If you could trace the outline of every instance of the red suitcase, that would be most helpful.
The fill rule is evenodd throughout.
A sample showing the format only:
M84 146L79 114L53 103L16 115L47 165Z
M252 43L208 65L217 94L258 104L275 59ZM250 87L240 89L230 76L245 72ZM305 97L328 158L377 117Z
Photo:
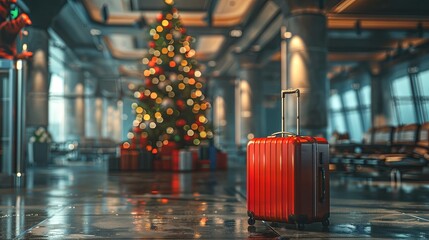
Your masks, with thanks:
M315 222L322 222L323 226L329 226L330 205L329 184L329 144L324 138L299 135L299 89L282 90L282 132L276 133L272 137L251 139L247 147L247 194L248 224L252 225L258 220L293 223L301 230L305 224ZM284 102L285 94L297 93L297 135L284 131ZM274 137L279 133L283 137Z

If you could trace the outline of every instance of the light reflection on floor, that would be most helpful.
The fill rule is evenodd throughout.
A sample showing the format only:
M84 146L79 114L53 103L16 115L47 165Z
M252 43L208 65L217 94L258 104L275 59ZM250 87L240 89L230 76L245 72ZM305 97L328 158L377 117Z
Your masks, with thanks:
M94 238L107 239L149 238L184 239L189 238L212 239L240 239L255 238L259 239L320 238L429 238L429 193L428 182L404 182L400 185L393 185L382 179L359 178L333 174L331 184L331 226L325 230L320 223L307 225L303 231L297 231L294 225L265 223L258 220L254 228L248 228L245 199L245 171L242 167L226 172L175 173L162 172L158 173L107 173L104 166L91 166L55 167L47 169L35 169L27 171L28 187L20 190L8 189L0 189L0 239L27 238L61 239Z

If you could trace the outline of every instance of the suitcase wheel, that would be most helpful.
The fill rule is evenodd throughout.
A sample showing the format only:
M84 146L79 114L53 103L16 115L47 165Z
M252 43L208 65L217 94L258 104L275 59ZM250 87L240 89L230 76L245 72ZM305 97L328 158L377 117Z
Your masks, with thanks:
M248 224L252 226L253 225L255 224L255 219L253 217L249 217L248 222Z
M249 216L248 223L248 224L252 226L253 225L255 224L255 221L253 212L249 211L247 211L247 215Z
M328 218L322 220L322 224L324 227L328 227L330 224L330 222Z
M254 226L248 226L248 232L253 233L257 232L256 231L256 227Z

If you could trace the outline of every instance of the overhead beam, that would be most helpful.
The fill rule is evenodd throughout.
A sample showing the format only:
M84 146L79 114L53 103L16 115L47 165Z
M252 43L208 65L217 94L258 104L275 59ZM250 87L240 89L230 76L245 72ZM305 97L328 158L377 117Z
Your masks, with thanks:
M408 16L377 16L354 14L327 14L328 23L328 29L356 29L356 22L359 21L360 23L360 28L363 30L379 29L388 30L417 30L420 24L423 29L429 29L429 17L425 16L412 17Z
M247 50L251 45L254 42L258 39L265 30L265 28L271 24L275 18L280 12L280 8L275 4L269 1L264 6L260 11L258 16L256 18L244 31L243 35L239 41L235 45L234 51L243 52Z

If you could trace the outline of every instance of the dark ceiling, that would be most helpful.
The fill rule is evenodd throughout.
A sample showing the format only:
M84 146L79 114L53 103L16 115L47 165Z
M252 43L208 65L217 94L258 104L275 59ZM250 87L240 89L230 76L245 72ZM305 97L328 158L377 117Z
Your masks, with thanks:
M81 62L81 66L101 80L116 78L127 73L119 69L139 69L139 63L145 50L147 25L142 27L141 23L149 23L155 14L161 10L164 6L162 1L132 0L27 0L35 26L45 28L49 26L64 40ZM429 21L429 1L415 0L322 0L318 2L326 12L328 23L328 59L329 63L328 76L332 76L346 66L352 66L361 63L375 63L384 61L404 51L416 51L427 48ZM231 55L233 51L252 52L262 65L274 61L279 61L280 36L279 31L282 21L281 11L278 4L281 0L176 0L176 5L183 19L189 22L188 32L197 38L197 51L210 51L209 47L202 45L206 43L217 43L217 48L201 55L200 62L206 66L206 75L234 75L234 59ZM231 25L222 20L222 16L229 11L239 16L237 22ZM109 6L109 20L106 24L100 20L100 7L104 5ZM233 29L242 31L242 37L231 37ZM243 11L245 3L250 6ZM297 0L294 4L303 4ZM207 16L213 16L209 22Z

